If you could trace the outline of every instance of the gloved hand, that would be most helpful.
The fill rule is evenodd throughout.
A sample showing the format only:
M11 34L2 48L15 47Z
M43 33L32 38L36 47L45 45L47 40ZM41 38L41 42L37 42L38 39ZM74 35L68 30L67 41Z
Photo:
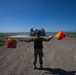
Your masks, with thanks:
M54 38L54 36L53 36L50 38Z

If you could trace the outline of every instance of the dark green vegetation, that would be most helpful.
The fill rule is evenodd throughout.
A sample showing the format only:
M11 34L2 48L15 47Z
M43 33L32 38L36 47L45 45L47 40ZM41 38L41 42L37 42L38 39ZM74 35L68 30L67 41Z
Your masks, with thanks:
M0 33L0 47L1 46L5 45L5 41L1 40L1 38L8 36L6 35L8 34L4 34Z
M66 36L76 38L76 33L67 33Z
M1 46L5 45L5 43L0 43L0 47Z
M0 46L5 45L5 41L1 40L0 41Z
M5 43L0 43L0 47L1 46L5 45Z
M10 34L6 34L0 33L0 37L8 36Z
M0 43L6 43L2 40L0 40Z

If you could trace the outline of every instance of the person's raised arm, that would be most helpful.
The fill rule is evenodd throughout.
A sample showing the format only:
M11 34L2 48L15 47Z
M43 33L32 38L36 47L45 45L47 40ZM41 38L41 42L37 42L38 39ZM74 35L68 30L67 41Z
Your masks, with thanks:
M51 39L55 37L53 36L47 39L43 38L43 41L47 42L51 40Z
M25 40L19 40L22 41L27 42L31 42L35 40L33 39L27 39Z

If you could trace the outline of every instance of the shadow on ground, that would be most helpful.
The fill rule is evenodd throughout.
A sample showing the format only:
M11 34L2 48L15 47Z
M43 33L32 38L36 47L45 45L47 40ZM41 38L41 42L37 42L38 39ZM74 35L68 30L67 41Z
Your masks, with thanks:
M48 72L44 72L42 75L54 74L57 75L75 75L76 71L66 71L62 69L58 68L57 69L49 68L44 68L42 69L38 68L38 70L44 70Z

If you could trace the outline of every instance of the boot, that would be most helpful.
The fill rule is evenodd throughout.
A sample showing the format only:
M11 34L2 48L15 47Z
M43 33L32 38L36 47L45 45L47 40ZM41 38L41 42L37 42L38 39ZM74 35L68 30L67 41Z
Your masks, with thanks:
M40 64L40 68L43 68L42 64L41 66Z
M36 64L35 66L34 64L33 69L37 69Z

